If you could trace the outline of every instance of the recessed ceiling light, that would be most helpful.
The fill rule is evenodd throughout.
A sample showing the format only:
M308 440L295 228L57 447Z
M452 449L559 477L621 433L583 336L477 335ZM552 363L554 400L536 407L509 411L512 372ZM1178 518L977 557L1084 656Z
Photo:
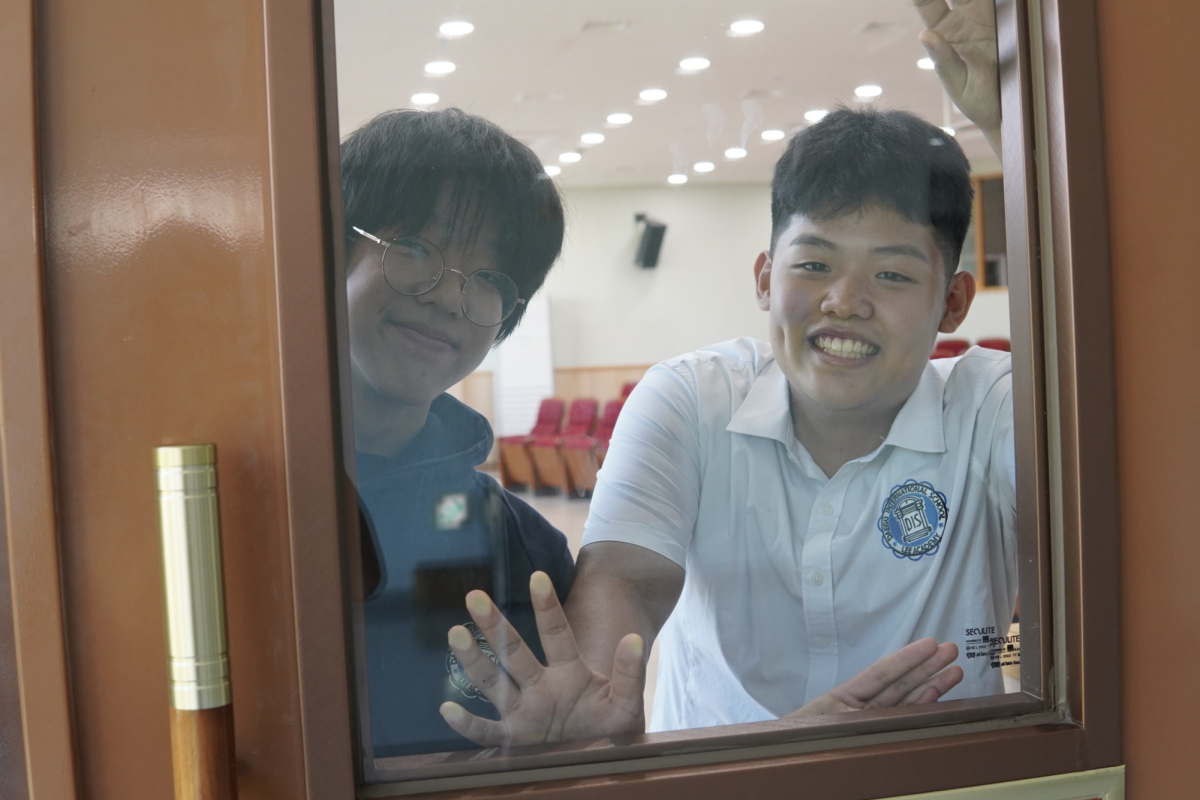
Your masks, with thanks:
M560 154L558 157L559 161L563 163L575 163L580 161L582 157L580 153L572 151L568 151Z
M699 162L693 165L693 170L698 173L705 173L712 172L715 168L714 162L703 161L705 162Z
M778 141L784 138L786 134L783 130L777 129L769 129L763 131L761 134L761 138L766 141Z
M941 130L951 137L956 137L956 130L952 127L942 127Z
M581 143L592 145L601 143L605 141L605 136L600 133L584 133L580 138Z
M935 67L933 60L929 57L925 57L918 60L917 65L920 69L925 70L933 70Z
M855 92L856 96L863 98L872 98L880 96L883 91L882 87L872 84L857 86Z
M669 175L667 179L670 184L675 185L680 185L686 183L689 177L685 174L678 174Z
M449 21L442 24L439 28L439 32L445 37L455 38L467 35L473 32L474 25L465 21Z
M665 90L656 88L642 90L639 94L639 98L645 102L657 102L667 98L667 93Z
M701 57L691 57L680 60L679 65L682 70L689 71L697 71L705 69L710 66L710 62L707 58Z
M436 93L426 92L420 92L411 96L411 101L414 105L421 106L425 106L432 105L438 102L440 98Z
M625 113L619 113L609 114L606 120L609 124L616 125L622 125L630 123L633 119L632 115Z
M810 123L814 123L818 122L822 119L829 113L827 109L813 109L804 113L804 119Z
M734 21L730 26L730 31L732 35L741 36L749 36L761 32L765 26L761 21L752 19Z
M725 157L729 159L739 159L743 158L747 155L747 151L743 148L739 147L733 147L725 150L724 153Z
M449 74L455 71L456 66L453 62L445 61L434 61L425 64L425 71L432 75L444 75Z
M558 176L562 172L561 167L554 165L546 165L544 168L546 174L552 177Z

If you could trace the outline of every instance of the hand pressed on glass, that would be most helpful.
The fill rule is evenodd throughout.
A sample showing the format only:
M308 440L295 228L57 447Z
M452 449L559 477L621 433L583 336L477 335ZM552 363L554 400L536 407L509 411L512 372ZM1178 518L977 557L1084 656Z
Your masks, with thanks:
M636 634L627 635L618 643L612 666L612 678L592 670L581 657L571 629L547 574L535 571L530 580L530 592L547 666L542 665L484 592L474 591L467 595L467 608L478 627L494 648L503 670L482 652L469 631L460 625L449 630L449 645L470 678L501 713L501 721L487 720L471 714L456 703L445 702L439 710L453 730L484 747L551 742L644 731L643 690L645 679L644 641Z
M501 712L500 722L474 716L454 702L441 705L442 717L456 732L484 747L490 747L564 741L644 731L643 692L646 673L644 643L638 634L629 634L620 641L614 655L611 678L591 669L581 656L573 633L546 573L534 572L529 585L547 665L541 664L484 592L474 591L467 596L467 609L501 661L499 666L481 651L474 637L462 625L451 629L448 636L451 648L473 682ZM935 702L963 679L962 669L950 665L958 656L957 646L928 638L912 643L872 665L862 673L785 717L790 718Z
M912 705L935 702L963 679L963 670L958 666L949 666L958 656L958 646L951 642L939 644L933 637L919 640L880 660L849 680L790 714L784 718L822 715L857 710Z

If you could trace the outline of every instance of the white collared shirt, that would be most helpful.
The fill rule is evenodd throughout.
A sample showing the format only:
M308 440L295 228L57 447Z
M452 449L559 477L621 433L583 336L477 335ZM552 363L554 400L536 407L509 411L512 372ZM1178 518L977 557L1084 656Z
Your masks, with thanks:
M740 338L661 363L649 371L624 406L599 477L585 529L584 544L613 540L638 545L673 560L687 571L681 598L660 637L660 669L650 730L666 730L772 719L794 711L902 646L926 636L957 643L965 678L946 698L977 696L1004 692L997 653L1012 616L1017 586L1011 382L1009 354L974 348L961 357L930 362L880 447L827 477L794 434L787 381L765 343Z

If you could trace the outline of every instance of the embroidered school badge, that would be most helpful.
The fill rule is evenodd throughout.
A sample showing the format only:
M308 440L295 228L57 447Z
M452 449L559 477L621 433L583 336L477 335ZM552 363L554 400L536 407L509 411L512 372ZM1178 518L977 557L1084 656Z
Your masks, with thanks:
M897 558L907 558L914 561L937 552L943 536L948 515L948 508L945 496L927 482L911 480L894 487L884 504L877 525L882 534L883 542Z
M444 495L439 498L435 507L436 526L438 530L459 530L468 519L468 499L466 493L453 493Z
M492 702L482 694L467 675L464 669L452 650L450 650L446 662L450 683L469 699L480 699L487 703ZM463 624L472 635L480 648L495 664L499 665L499 661L491 646L478 627L472 622L467 622Z

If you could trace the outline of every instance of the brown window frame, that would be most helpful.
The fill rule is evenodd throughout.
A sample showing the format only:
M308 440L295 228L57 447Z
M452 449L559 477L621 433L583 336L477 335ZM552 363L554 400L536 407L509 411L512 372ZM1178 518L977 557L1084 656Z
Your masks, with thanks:
M1096 19L1094 0L1000 0L1008 252L1033 254L1039 270L1009 286L1012 304L1038 310L1012 329L1013 352L1033 354L1013 370L1019 393L1039 401L1014 410L1024 437L1018 441L1019 483L1023 531L1054 530L1053 546L1022 542L1021 584L1040 587L1038 608L1023 608L1027 619L1051 621L1062 634L1053 648L1049 623L1024 632L1025 689L1033 696L1049 685L1058 716L1037 725L966 732L982 704L969 702L907 716L942 725L905 740L882 741L850 722L836 728L846 739L822 750L781 752L768 736L760 749L697 756L657 769L578 777L568 766L562 776L535 784L487 788L486 796L659 797L665 790L712 798L752 792L764 797L794 796L798 788L831 800L909 794L1114 766L1121 762L1121 681L1119 661L1118 536L1112 320ZM275 258L283 442L287 477L292 604L277 626L294 632L298 666L272 687L296 712L294 740L278 744L280 769L294 769L309 798L392 796L357 784L353 753L352 667L347 659L349 614L330 598L349 596L349 553L328 531L353 527L343 466L348 460L338 409L348 407L346 342L329 332L343 330L344 287L327 266L340 258L337 182L329 178L338 158L330 1L273 0L264 4L267 139L271 164L271 218L267 223ZM16 796L78 797L57 547L43 318L39 315L42 252L37 150L33 3L16 3L2 13L6 31L29 46L2 49L4 109L23 109L0 123L22 142L28 158L0 162L0 176L26 200L0 207L0 386L1 414L12 423L0 445L5 465L0 507L12 581L0 603L14 618L11 649L0 648L0 704L19 696L22 715L0 718L0 742L24 741L24 770L6 770L0 787ZM468 782L440 797L475 796ZM1049 590L1054 569L1058 596Z

